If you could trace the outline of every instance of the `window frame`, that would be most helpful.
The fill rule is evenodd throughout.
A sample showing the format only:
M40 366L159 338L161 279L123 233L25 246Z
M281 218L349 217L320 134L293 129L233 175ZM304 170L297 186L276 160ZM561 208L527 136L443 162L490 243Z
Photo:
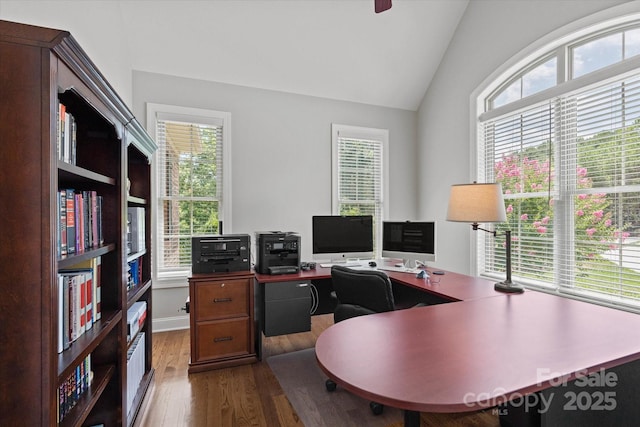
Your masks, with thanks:
M146 103L147 113L147 130L157 143L157 117L160 115L185 122L209 124L213 121L221 122L223 130L222 135L222 196L218 216L224 227L224 233L232 233L231 170L231 113L227 112L205 109L155 103ZM177 269L173 271L160 272L158 260L162 245L157 244L162 240L157 215L152 215L151 222L152 238L154 242L152 255L153 283L153 288L166 288L188 286L187 280L191 273L191 269ZM159 160L159 150L153 153L151 164L151 191L152 197L151 204L153 212L159 212L158 176Z
M560 31L550 34L516 56L506 63L485 80L471 95L471 125L473 130L470 147L472 155L471 173L477 181L482 182L493 177L493 171L484 170L484 159L479 145L483 139L481 135L482 123L493 118L503 117L507 114L524 110L541 102L577 92L597 84L601 85L629 75L640 68L640 59L639 54L572 79L572 52L574 47L613 33L626 31L635 28L640 28L640 15L638 7L633 8L633 13L629 13L630 5L625 5L604 12L570 25ZM494 100L502 90L531 70L555 54L557 58L557 85L513 102L491 109ZM640 304L631 300L613 300L591 295L588 291L575 293L568 289L564 289L560 283L538 284L526 283L537 289L616 308L640 313ZM494 279L500 276L482 271L485 257L492 257L484 251L488 237L481 233L473 233L471 240L471 265L472 273ZM627 11L615 17L616 11ZM568 232L564 229L563 236Z
M382 159L381 172L382 176L380 180L380 205L381 218L374 218L374 253L377 258L381 256L381 248L382 222L388 218L389 170L389 130L387 129L337 124L333 123L331 128L332 140L332 215L340 215L339 186L339 177L338 173L339 165L339 151L338 144L340 136L348 138L380 141L382 148Z

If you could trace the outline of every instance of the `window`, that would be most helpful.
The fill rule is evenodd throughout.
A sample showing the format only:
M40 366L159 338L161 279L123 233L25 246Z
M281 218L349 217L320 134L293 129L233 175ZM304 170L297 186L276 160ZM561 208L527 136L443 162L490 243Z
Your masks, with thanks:
M508 222L495 226L499 234L508 228L512 231L512 265L514 278L526 285L635 310L640 310L640 63L638 59L638 23L590 35L553 49L555 66L566 66L572 73L559 69L557 75L566 75L572 78L547 87L528 99L523 91L509 97L506 89L478 100L478 105L488 106L477 122L478 179L485 182L502 182ZM482 274L499 278L505 271L504 241L481 232L478 237L477 269ZM503 78L507 88L525 81L528 71L523 71L510 78Z
M385 202L388 185L388 170L386 158L388 139L388 130L339 125L333 124L332 129L333 163L333 215L372 215L374 220L374 250L376 254L380 254L381 249L382 221L387 215L388 208Z
M492 100L493 108L498 107L520 99L536 93L553 86L557 85L557 58L553 57L549 59L516 77L508 86L498 92L498 93Z
M572 74L574 78L579 77L636 55L640 54L640 29L633 28L626 31L619 31L612 34L603 35L578 44L571 48L572 56L571 60L572 68Z
M191 270L191 236L218 234L226 232L230 229L228 196L230 185L228 178L230 115L219 112L154 104L148 104L148 123L153 126L158 149L154 159L154 187L157 218L155 226L154 264L158 278L181 277L189 275Z

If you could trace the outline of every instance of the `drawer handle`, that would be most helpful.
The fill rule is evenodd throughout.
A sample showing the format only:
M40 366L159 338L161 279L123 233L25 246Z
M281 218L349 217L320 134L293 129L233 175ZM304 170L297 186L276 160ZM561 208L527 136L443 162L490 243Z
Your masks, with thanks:
M217 342L230 341L234 338L231 336L227 336L223 337L218 337L214 338L214 342Z
M214 298L214 303L229 302L233 301L232 300L232 298Z

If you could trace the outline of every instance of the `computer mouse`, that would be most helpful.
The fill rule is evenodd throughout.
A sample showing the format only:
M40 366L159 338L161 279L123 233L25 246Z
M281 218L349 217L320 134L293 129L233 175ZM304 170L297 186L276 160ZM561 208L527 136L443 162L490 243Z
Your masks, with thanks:
M376 267L377 265L378 264L374 261L371 261L367 264L371 267Z

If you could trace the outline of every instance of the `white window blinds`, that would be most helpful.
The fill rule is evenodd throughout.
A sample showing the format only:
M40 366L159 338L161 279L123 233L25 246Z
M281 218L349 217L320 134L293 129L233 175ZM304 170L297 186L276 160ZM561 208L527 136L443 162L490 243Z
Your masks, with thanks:
M514 274L521 282L554 288L560 291L621 305L640 307L640 74L562 95L525 109L487 120L481 124L479 152L482 173L480 179L502 182L508 218L507 224L498 225L498 231L508 226L512 231L512 265ZM504 241L480 235L479 264L486 274L499 276L504 270Z
M334 212L341 215L372 215L374 220L374 248L377 252L380 239L376 238L381 232L381 225L384 214L384 202L385 176L384 157L387 131L360 128L334 129L335 156L334 161L334 196L336 204Z
M382 202L381 180L382 168L382 145L380 141L339 137L338 144L339 156L338 173L339 177L338 198L340 206L339 213L345 215L379 215Z
M158 220L159 259L157 264L160 272L189 269L191 265L191 237L197 235L221 233L221 209L223 193L223 163L222 152L223 130L222 121L204 118L198 122L190 122L173 119L158 114L156 126L156 134L159 147L157 164Z

